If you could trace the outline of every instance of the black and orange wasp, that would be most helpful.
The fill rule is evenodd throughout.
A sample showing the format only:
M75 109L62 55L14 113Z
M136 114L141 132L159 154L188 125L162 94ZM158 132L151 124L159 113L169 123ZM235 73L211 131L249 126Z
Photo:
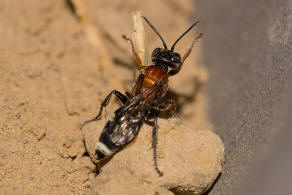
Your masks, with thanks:
M202 32L194 39L182 59L179 53L173 51L176 45L199 21L192 24L174 43L169 50L168 47L160 34L144 15L142 16L147 23L158 36L163 44L164 48L157 48L152 51L151 59L154 65L144 66L135 50L133 41L125 35L121 35L124 39L130 42L132 50L138 64L142 66L139 75L132 92L125 95L115 89L105 98L100 107L98 115L92 119L84 122L83 126L88 123L94 121L99 120L101 117L103 109L107 106L113 94L121 101L123 105L115 111L106 124L99 138L96 149L96 154L98 159L110 156L116 153L129 143L136 137L143 122L150 124L153 128L152 137L153 139L152 144L155 170L158 172L159 176L163 176L163 172L158 168L156 151L157 141L157 134L158 126L157 121L160 112L170 111L174 112L176 108L176 103L172 99L162 102L162 98L167 94L168 88L168 78L177 74L181 69L185 61L190 54L196 40L200 39Z

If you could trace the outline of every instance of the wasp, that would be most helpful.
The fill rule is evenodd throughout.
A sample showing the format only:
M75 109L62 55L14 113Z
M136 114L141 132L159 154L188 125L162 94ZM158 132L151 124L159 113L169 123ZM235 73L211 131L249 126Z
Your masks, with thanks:
M153 50L151 57L153 65L147 66L143 66L140 58L135 50L133 41L125 35L121 36L130 43L136 62L141 69L137 80L131 93L127 92L125 95L115 89L107 96L101 104L98 115L92 119L84 122L83 126L88 123L100 119L104 108L109 104L112 95L114 95L121 101L122 105L121 107L117 109L107 122L99 138L96 148L96 154L98 159L100 159L113 155L129 143L136 137L143 122L149 124L153 127L152 138L153 157L155 169L160 177L164 173L158 168L157 159L157 145L158 117L160 112L174 112L176 108L176 104L174 100L171 99L163 102L162 99L167 93L168 89L168 78L179 73L185 61L190 54L196 40L200 39L202 32L193 40L190 47L187 50L182 59L179 53L173 51L176 45L199 21L192 24L174 43L169 50L162 37L159 33L146 17L142 16L145 21L158 36L162 42L164 48L157 48Z

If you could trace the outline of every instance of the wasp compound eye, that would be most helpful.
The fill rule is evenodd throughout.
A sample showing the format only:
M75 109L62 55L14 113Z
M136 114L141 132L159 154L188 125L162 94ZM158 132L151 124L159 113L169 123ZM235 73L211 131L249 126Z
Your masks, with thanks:
M161 48L158 48L154 49L152 53L151 58L153 62L157 62L159 59L160 57L161 59L162 51L165 50Z
M171 59L172 62L175 63L181 63L181 58L180 54L176 53L174 53L172 58Z

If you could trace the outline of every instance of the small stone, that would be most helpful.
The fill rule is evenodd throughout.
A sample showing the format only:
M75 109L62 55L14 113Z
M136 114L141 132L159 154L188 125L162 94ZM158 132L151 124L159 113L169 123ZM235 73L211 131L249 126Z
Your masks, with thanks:
M33 127L32 126L31 131L33 134L39 141L43 139L46 135L46 131L47 131L45 127L35 126L36 127Z

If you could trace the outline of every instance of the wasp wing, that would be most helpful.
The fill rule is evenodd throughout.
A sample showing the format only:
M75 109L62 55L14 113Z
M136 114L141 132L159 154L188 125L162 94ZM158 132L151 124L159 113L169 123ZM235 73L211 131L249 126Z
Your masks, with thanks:
M138 133L141 126L143 122L143 109L145 98L157 91L158 87L155 85L149 89L144 91L143 93L133 97L125 104L114 112L113 116L107 122L100 136L99 140L96 151L101 153L105 156L111 155L121 149L135 138Z

